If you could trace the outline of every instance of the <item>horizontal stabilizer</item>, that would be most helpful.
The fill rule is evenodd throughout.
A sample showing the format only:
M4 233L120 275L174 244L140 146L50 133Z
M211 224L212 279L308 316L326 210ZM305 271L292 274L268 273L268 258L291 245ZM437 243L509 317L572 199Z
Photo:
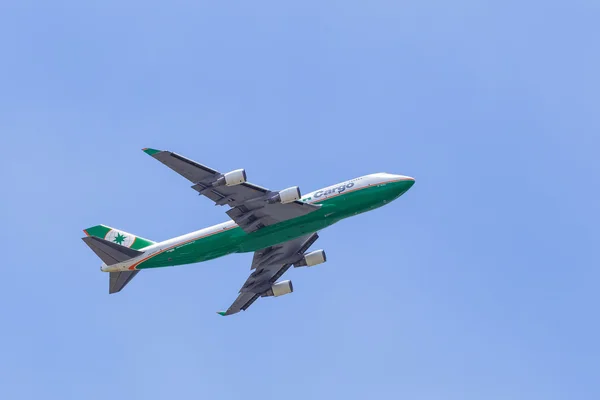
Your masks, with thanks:
M106 240L91 236L83 237L82 239L96 254L107 266L113 265L136 257L144 252L119 245L115 243Z
M123 289L135 276L140 270L135 270L133 271L111 272L109 282L109 294L117 293Z

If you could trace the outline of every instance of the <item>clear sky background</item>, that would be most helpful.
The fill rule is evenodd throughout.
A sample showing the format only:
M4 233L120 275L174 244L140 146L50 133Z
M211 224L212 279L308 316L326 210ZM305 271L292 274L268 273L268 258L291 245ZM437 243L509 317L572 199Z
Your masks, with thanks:
M600 5L598 1L202 1L21 1L3 1L0 7L0 145L2 287L0 294L0 399L326 399L600 399L600 347L598 247L599 198ZM315 248L326 248L329 261L320 267L289 271L296 291L289 297L259 299L249 311L225 319L213 313L232 303L249 270L251 254L239 254L201 264L142 272L121 294L108 296L108 276L99 271L100 261L81 240L82 229L101 223L159 241L227 220L225 210L198 196L184 179L140 151L144 147L166 148L223 171L245 167L251 182L274 189L298 185L306 192L354 177L380 171L414 176L417 184L395 203L327 228Z

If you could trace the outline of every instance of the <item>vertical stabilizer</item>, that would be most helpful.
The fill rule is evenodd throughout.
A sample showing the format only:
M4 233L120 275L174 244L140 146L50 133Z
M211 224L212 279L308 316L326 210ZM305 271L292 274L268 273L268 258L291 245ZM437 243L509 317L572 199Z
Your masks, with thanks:
M98 225L83 230L86 235L83 240L96 254L106 265L110 266L136 257L144 253L141 250L155 243L155 242L132 234L103 225ZM121 291L137 274L138 270L129 271L110 272L109 281L109 294Z
M127 232L123 231L104 225L97 225L83 230L87 236L95 237L106 240L113 243L136 250L139 250L154 244L155 242L132 234Z

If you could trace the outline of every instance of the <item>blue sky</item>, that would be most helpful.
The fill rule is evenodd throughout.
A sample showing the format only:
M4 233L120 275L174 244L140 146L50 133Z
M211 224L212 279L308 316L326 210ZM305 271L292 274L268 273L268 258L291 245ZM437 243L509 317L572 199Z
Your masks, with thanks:
M0 352L0 398L11 399L331 398L464 399L600 399L598 296L599 148L600 54L598 50L600 7L598 1L453 1L288 2L266 1L105 1L91 4L69 1L6 1L0 7L0 145L2 278ZM235 255L202 264L143 272L119 295L107 295L107 276L99 271L99 261L80 239L83 228L102 223L158 241L227 220L223 209L196 195L187 182L140 151L144 147L169 149L221 170L246 168L250 181L273 189L299 185L305 192L368 173L383 171L414 176L418 182L405 196L388 206L321 231L319 246L327 250L328 262L317 268L289 271L296 291L287 297L260 300L247 312L223 319L213 312L229 305L249 272L250 254Z

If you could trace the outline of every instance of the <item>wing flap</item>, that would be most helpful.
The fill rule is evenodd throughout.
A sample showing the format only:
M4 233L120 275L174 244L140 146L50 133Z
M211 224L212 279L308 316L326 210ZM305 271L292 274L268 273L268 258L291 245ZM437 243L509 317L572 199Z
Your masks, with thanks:
M249 232L255 231L265 226L273 225L280 222L306 215L318 209L321 205L313 205L308 203L298 202L284 204L276 203L272 204L264 203L253 208L244 205L232 208L226 212L244 231Z

